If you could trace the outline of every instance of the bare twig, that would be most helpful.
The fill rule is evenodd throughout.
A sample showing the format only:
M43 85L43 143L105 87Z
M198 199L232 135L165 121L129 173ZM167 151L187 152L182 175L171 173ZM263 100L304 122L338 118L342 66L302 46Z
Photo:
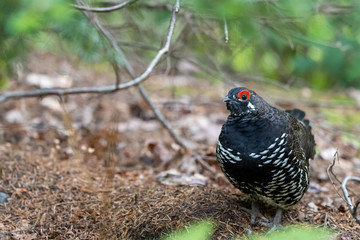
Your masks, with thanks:
M360 183L360 177L349 176L345 178L341 186L341 187L350 212L355 219L358 224L360 224L360 218L357 214L357 210L360 203L360 199L357 200L355 204L355 206L353 206L352 202L349 196L348 191L346 187L347 182L350 181L355 181Z
M152 110L155 116L162 125L169 133L176 143L180 145L182 148L187 149L185 144L176 134L173 130L170 124L166 120L162 114L155 106L151 101L144 87L140 84L138 84L137 87L140 94L143 98L148 104ZM136 77L135 76L135 72L132 67L127 60L116 40L110 32L104 27L101 24L96 17L90 17L87 15L88 19L94 23L94 24L99 30L109 41L112 46L122 59L123 60L125 69L132 78ZM179 10L179 0L177 0L174 8L172 18L175 21L170 21L175 23L176 14ZM170 38L168 44L168 49L170 45Z
M163 56L169 51L170 43L174 30L176 18L176 12L174 10L170 21L168 33L166 37L165 42L163 46L157 53L143 73L139 76L127 82L119 84L116 86L112 85L108 86L94 87L85 87L62 89L51 88L49 89L39 89L30 91L16 92L6 92L0 95L0 102L6 101L10 99L14 99L34 97L42 97L51 95L55 95L62 96L74 94L94 93L101 94L107 93L128 88L138 84L147 79L154 68Z
M187 149L187 147L185 144L177 135L173 130L169 123L166 121L164 117L161 113L154 105L150 100L146 91L143 87L142 85L138 85L138 89L141 95L151 108L156 117L160 122L164 128L168 131L171 136L175 141L178 145L179 144L182 148Z
M121 81L120 70L118 65L114 62L111 63L111 64L113 68L116 80L115 85L117 90L117 85L118 87Z
M71 5L74 7L79 10L93 12L110 12L118 10L123 8L132 3L138 1L136 0L127 0L125 1L110 7L96 8L89 7L81 5Z
M133 69L129 63L126 59L124 54L117 43L117 41L113 35L102 25L98 19L95 14L86 12L84 12L84 14L89 21L93 24L101 35L105 36L107 40L108 40L112 47L116 52L119 56L123 62L121 63L125 68L132 78L135 78L135 74ZM82 4L82 0L76 0L79 5Z
M348 181L356 181L360 183L360 177L349 176L344 179L342 183L341 182L336 176L333 171L333 168L337 158L338 160L338 151L336 151L334 155L334 157L327 169L327 172L331 182L338 195L346 202L348 207L351 214L355 219L358 224L360 224L360 218L357 213L357 210L360 203L360 199L358 199L355 203L355 205L353 205L349 195L348 190L346 186ZM344 194L340 194L334 181L333 178L337 181L338 184L341 184L341 189L343 193Z
M41 216L41 210L39 210L37 216L35 223L30 227L26 229L15 230L13 231L4 232L0 233L0 236L4 236L18 233L24 232L28 232L34 230L38 224Z
M327 169L327 172L330 180L334 188L339 196L345 201L346 201L343 197L338 190L336 186L336 184L333 179L333 178L338 182L336 183L341 184L341 182L334 173L333 170L333 168L337 159L338 159L338 152L337 149L332 160L330 164Z
M148 78L148 77L163 55L165 55L169 51L171 39L175 28L176 16L179 10L179 0L176 0L170 21L168 32L165 42L162 48L158 51L156 55L145 70L139 77L135 77L135 72L127 60L114 37L99 21L94 15L90 15L86 12L83 14L95 25L99 32L107 38L112 47L117 53L123 61L122 63L125 69L133 79L125 83L120 83L120 77L117 66L112 62L116 77L116 85L97 87L87 87L63 89L40 89L32 91L22 92L10 92L0 95L0 102L2 102L11 99L30 97L41 97L51 95L55 95L62 96L71 94L90 93L108 93L127 88L136 85L141 95L149 105L154 113L155 116L179 145L185 149L187 148L185 145L172 129L170 125L163 116L156 108L148 97L144 88L139 84L143 81ZM81 7L82 1L77 0L77 2Z
M134 70L127 60L125 55L122 51L115 38L98 20L95 16L89 16L89 14L85 13L86 17L94 24L101 34L102 34L107 38L111 45L119 55L123 61L124 68L132 78L135 78L135 72ZM187 149L185 144L176 134L173 130L171 126L159 110L155 106L151 101L145 89L141 84L137 84L138 91L143 98L148 104L152 110L155 116L161 124L169 133L176 143L180 145L182 148ZM179 0L177 0L175 4L172 16L171 24L174 23L175 25L176 14L179 10ZM171 39L168 39L167 44L167 48L169 49ZM173 28L169 28L169 31L173 31ZM81 4L80 0L76 1Z
M194 157L197 162L199 163L206 169L210 172L215 175L219 172L213 168L205 161L203 159L200 155L195 155Z

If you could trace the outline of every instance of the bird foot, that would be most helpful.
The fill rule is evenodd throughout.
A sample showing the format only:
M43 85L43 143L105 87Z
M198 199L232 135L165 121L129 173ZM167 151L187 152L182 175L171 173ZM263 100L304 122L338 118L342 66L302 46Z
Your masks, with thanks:
M240 207L240 209L248 213L251 217L251 222L250 220L251 225L257 225L257 224L261 225L270 223L270 221L265 217L263 215L259 210L259 209L258 205L254 202L252 202L251 207L251 209L243 208L245 207ZM259 218L264 221L256 221L256 218Z
M280 225L282 214L282 209L278 208L276 211L275 217L274 218L272 222L270 221L265 217L263 215L259 210L259 209L258 205L254 202L252 202L251 209L240 207L240 209L246 211L251 217L251 222L250 220L251 225L261 225L270 228L274 228ZM257 221L256 218L259 218L263 221Z

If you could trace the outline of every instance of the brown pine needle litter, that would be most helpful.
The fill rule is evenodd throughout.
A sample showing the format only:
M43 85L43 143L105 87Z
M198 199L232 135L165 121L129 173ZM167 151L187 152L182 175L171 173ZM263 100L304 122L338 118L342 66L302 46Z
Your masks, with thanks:
M0 207L2 218L0 227L2 239L47 239L100 239L153 239L165 236L170 232L185 227L198 220L211 220L215 225L214 239L220 239L246 235L249 231L266 230L259 227L250 227L249 222L249 215L238 208L238 206L250 207L247 200L241 193L227 184L220 186L218 180L206 186L167 186L159 184L151 171L137 170L116 171L112 190L103 188L105 170L102 163L93 159L88 160L87 167L79 165L71 160L57 161L51 160L52 154L47 149L36 146L31 151L23 150L14 150L9 143L1 152L0 162L2 169L1 191L12 193L5 205ZM283 224L302 222L330 227L340 232L351 239L359 237L360 228L351 217L347 211L340 212L325 208L314 211L305 204L313 197L308 193L300 204L285 213ZM268 218L273 213L271 209ZM105 212L104 207L108 208Z

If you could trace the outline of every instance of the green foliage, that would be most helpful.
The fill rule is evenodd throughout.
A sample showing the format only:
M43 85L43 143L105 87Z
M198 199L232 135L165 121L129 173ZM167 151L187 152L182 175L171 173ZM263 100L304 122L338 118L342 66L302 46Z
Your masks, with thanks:
M164 240L190 240L188 239L195 240L204 240L211 239L211 236L214 231L214 226L211 222L207 221L199 221L201 222L194 223L185 229L182 230L177 232L173 232L163 239Z
M49 0L45 1L39 0L27 1L29 0L15 0L11 1L0 1L0 37L3 41L0 41L0 88L6 83L6 76L11 75L15 63L23 61L27 53L39 46L43 49L58 53L68 52L81 58L90 61L100 61L109 56L116 61L113 53L107 52L102 49L106 43L81 12L76 10L70 5L73 2L69 0Z
M224 17L228 22L229 42L229 54L227 58L216 59L226 65L230 64L235 71L246 74L256 74L286 82L294 76L302 79L311 86L319 88L327 88L336 86L345 87L351 86L360 87L360 69L358 65L360 58L360 31L357 26L360 22L359 6L360 2L353 0L336 1L310 0L298 1L294 0L266 1L256 1L250 0L238 1L234 0L214 1L201 0L195 1L186 0L184 4L196 14L211 19L216 19L221 23ZM214 47L209 44L209 48Z
M14 35L24 35L32 33L35 33L40 30L53 27L55 23L59 25L63 24L67 24L69 19L71 18L74 12L70 9L69 5L69 1L61 0L51 0L45 1L39 0L35 0L29 1L23 0L18 2L17 8L15 12L8 16L7 20L6 29L9 34Z
M219 1L197 0L182 0L181 10L176 27L171 53L178 59L183 57L193 59L205 68L212 70L210 78L224 79L220 69L227 73L236 73L261 76L286 83L291 79L301 79L300 84L318 88L360 86L360 69L358 65L360 58L360 16L359 12L360 2L356 0L305 0L301 1L291 0L266 1L246 0L229 0ZM100 62L109 58L123 65L124 59L108 47L109 44L86 19L83 13L71 7L71 0L32 0L14 0L12 1L0 1L0 50L0 85L5 85L4 77L10 73L14 62L24 59L23 55L36 46L60 53L66 52L92 62ZM143 63L152 58L163 42L171 13L166 8L145 8L143 4L156 5L162 3L173 3L173 1L155 0L150 3L138 1L119 11L108 13L96 14L103 24L114 34L127 57L132 61ZM229 44L224 44L224 18L228 28ZM102 6L98 1L90 1L92 6ZM184 14L190 11L191 15Z
M286 226L288 227L276 229L266 233L256 233L239 239L260 240L289 240L287 239L296 240L329 240L333 238L332 233L329 229L318 227L309 226L301 225ZM197 240L203 240L210 239L214 231L214 223L207 221L201 221L194 223L182 230L170 233L170 234L161 240L186 240L190 239Z
M65 25L73 13L69 7L69 1L61 0L52 0L44 1L38 0L34 1L20 0L16 0L12 1L0 1L0 47L1 51L0 56L0 82L3 84L7 75L12 73L13 64L21 59L25 53L29 51L34 36L41 30L54 28L57 25L61 24Z
M296 240L329 240L334 238L330 235L332 235L330 231L324 228L319 228L303 226L290 226L280 230L276 230L269 234L256 234L252 236L245 238L241 238L243 239L258 240L289 240L287 239Z

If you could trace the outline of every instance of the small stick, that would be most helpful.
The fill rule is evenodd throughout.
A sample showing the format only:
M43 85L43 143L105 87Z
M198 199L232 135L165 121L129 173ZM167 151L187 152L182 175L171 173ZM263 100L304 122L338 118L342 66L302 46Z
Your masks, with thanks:
M348 191L346 187L347 182L349 181L353 181L360 182L360 177L349 176L347 177L346 177L342 183L341 188L343 192L345 198L350 212L355 219L358 224L360 224L360 217L358 216L357 215L357 210L360 203L360 199L358 199L354 207L348 193Z
M36 97L42 97L52 95L56 95L61 96L73 94L95 93L99 94L108 93L128 88L138 84L142 82L148 78L150 74L163 56L169 51L170 43L171 39L173 35L175 26L176 18L176 7L179 1L177 0L170 22L168 32L163 46L157 53L143 73L139 76L127 82L119 84L116 86L113 85L96 87L98 86L61 89L54 88L44 89L39 89L31 91L7 92L0 95L0 103L6 101L10 99L14 99Z
M194 157L197 162L199 163L206 169L210 172L215 175L216 174L218 173L215 169L211 167L208 163L203 160L201 156L197 155L194 156L196 157Z
M339 196L346 202L348 207L351 214L355 219L358 224L360 224L360 218L357 214L357 210L359 205L360 205L360 198L356 201L355 205L353 205L349 195L348 190L346 186L348 182L349 181L353 181L360 182L360 177L350 176L346 177L342 182L337 178L333 171L333 168L337 158L338 160L338 151L336 151L334 155L334 157L327 169L327 172L330 180L334 188ZM334 183L333 177L337 182L337 183L341 184L341 189L343 193L344 194L340 194L340 193L337 189L335 182Z
M345 201L346 201L343 197L338 190L334 181L333 178L340 184L341 184L341 182L336 176L333 171L333 168L335 164L336 160L337 158L338 160L338 151L337 149L332 160L330 164L327 169L327 173L332 184L338 195Z

